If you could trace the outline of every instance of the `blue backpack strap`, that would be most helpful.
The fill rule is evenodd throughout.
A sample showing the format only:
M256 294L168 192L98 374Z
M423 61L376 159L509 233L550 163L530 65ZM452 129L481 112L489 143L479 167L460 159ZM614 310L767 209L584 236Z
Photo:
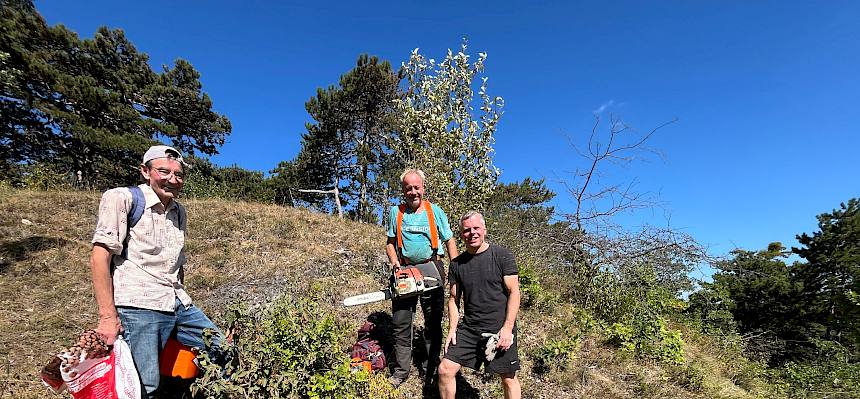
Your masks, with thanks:
M132 195L132 206L128 214L128 223L127 223L129 230L133 227L138 223L142 216L144 212L145 206L145 198L143 193L139 186L132 186L128 188Z
M145 197L139 186L130 186L128 188L132 196L132 205L127 214L127 229L125 239L123 243L122 257L127 257L127 246L131 228L137 224L143 215L145 208Z
M177 202L174 201L177 207L179 227L181 230L185 225L186 227L186 212L183 206Z

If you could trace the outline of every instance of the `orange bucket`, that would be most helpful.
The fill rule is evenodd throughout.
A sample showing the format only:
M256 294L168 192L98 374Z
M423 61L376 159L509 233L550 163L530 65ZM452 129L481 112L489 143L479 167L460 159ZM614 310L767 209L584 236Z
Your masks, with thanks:
M192 379L196 377L198 373L198 368L194 362L196 355L191 349L181 343L172 336L168 340L160 356L160 374L169 377L178 377L184 379Z

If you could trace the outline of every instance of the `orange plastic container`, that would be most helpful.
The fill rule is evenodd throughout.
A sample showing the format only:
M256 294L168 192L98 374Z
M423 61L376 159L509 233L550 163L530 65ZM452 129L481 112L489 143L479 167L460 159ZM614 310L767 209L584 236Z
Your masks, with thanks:
M363 369L367 372L370 373L372 370L370 361L359 359L361 358L352 358L351 363L351 371L355 372Z
M178 377L184 379L194 379L198 374L198 368L194 362L196 355L186 346L182 344L173 337L168 340L160 356L160 373L165 376L172 377Z

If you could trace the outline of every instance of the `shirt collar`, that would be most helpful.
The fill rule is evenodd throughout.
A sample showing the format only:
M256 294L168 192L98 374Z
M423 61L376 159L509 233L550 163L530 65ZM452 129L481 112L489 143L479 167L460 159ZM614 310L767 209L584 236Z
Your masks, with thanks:
M161 203L161 202L157 195L151 187L147 184L140 184L138 187L142 190L145 200L145 206L147 209ZM165 211L168 211L176 206L175 198L170 204L170 205L166 207Z

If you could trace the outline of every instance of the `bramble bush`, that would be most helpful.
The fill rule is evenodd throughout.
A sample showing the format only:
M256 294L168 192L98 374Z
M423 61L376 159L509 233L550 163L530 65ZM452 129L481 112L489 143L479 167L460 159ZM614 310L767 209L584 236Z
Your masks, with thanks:
M232 307L227 318L230 324L236 326L240 334L237 339L238 343L228 345L235 355L233 361L223 367L213 363L205 354L200 354L202 375L191 388L196 398L342 398L387 397L391 392L385 392L387 385L376 380L385 379L381 374L372 375L364 371L351 372L350 360L341 345L347 338L351 328L335 321L333 315L321 313L314 297L303 299L284 296L271 304L265 309L252 311L239 304Z

